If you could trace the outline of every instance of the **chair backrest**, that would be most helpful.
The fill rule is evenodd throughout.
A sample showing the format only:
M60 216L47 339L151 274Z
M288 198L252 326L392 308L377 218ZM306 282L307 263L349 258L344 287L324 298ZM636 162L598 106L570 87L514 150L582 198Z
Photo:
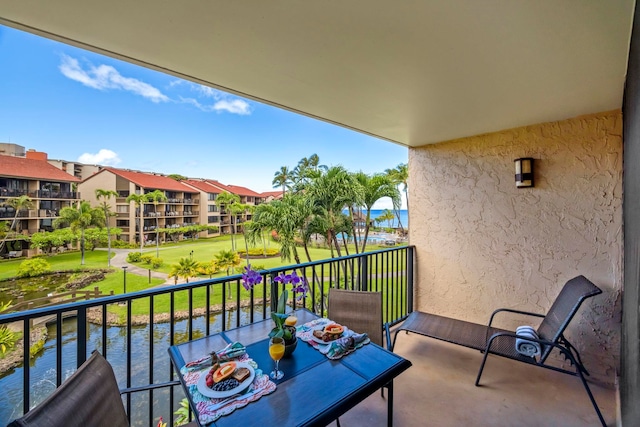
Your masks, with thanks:
M86 361L46 399L22 417L10 423L7 427L31 426L45 427L125 427L129 424L112 367L99 352L94 351L90 358Z
M351 330L357 333L367 333L372 342L381 346L383 345L383 335L382 331L383 327L382 312L382 296L380 292L371 292L344 290L329 288L328 311L328 318L347 327Z
M537 330L538 336L542 339L556 343L560 338L582 303L585 299L602 293L601 290L585 277L581 275L569 280L564 286L544 318ZM544 361L550 353L553 347L549 346L544 346L541 356L541 360Z

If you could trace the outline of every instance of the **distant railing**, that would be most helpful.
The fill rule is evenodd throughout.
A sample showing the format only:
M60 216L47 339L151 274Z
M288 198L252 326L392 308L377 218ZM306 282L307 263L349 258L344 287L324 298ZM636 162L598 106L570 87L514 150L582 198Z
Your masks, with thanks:
M47 396L35 396L39 389L32 385L44 379L32 377L30 359L32 325L40 318L50 318L49 333L57 337L41 357L52 359L46 362L55 377L48 381L60 386L69 363L79 367L94 349L100 351L112 364L123 395L132 426L155 426L160 415L173 426L173 414L184 395L168 357L168 346L269 318L272 304L276 301L270 295L280 294L282 285L272 279L280 273L295 271L309 283L309 292L303 301L290 300L290 309L305 307L321 316L326 315L328 288L337 288L381 292L383 296L383 322L396 323L413 309L413 247L406 246L261 271L264 282L248 292L242 287L241 275L152 288L142 291L14 313L0 315L0 324L19 324L26 341L22 348L22 369L9 374L22 376L22 414ZM126 272L123 273L123 284L126 291ZM0 419L0 426L11 421ZM21 415L14 410L14 418ZM253 264L261 262L253 258Z

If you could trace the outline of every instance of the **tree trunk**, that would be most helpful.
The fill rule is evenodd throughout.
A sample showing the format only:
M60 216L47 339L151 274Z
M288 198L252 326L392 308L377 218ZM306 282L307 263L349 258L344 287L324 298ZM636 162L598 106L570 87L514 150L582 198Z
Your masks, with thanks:
M84 233L84 229L81 229L81 239L80 243L81 251L81 265L84 265L85 263L85 244Z

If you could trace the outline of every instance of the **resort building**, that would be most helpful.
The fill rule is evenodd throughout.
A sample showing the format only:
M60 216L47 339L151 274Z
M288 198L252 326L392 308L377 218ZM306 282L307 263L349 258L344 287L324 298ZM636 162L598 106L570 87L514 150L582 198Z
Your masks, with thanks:
M47 154L30 150L25 153L19 150L11 149L11 155L0 154L0 221L6 221L10 224L16 219L13 229L8 235L5 243L0 250L0 256L32 256L37 252L29 248L28 240L23 240L20 236L27 236L40 231L52 231L54 222L62 208L71 206L81 199L80 194L76 189L81 180L47 163ZM29 196L31 207L16 211L13 207L6 205L7 200L22 196ZM20 147L13 144L13 148Z
M165 175L120 169L105 167L98 172L84 180L80 185L84 200L88 201L95 207L99 203L94 192L98 189L117 191L118 196L112 205L116 214L113 225L122 230L121 239L133 243L140 243L139 227L142 227L142 235L145 244L155 244L156 234L156 228L175 228L200 224L200 192L195 189ZM143 203L138 207L134 201L128 202L127 197L132 194L142 195L159 189L166 197L165 201ZM161 243L167 238L163 233L159 235Z

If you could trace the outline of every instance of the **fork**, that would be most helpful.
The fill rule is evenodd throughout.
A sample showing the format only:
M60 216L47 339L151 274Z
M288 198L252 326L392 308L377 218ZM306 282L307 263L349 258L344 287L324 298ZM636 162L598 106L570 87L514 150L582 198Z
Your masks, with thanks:
M245 398L249 397L259 392L261 390L252 390L254 391L247 392L237 393L228 397L221 401L213 405L211 405L207 408L211 411L214 411L221 408L222 407L229 403L233 400L241 396Z

